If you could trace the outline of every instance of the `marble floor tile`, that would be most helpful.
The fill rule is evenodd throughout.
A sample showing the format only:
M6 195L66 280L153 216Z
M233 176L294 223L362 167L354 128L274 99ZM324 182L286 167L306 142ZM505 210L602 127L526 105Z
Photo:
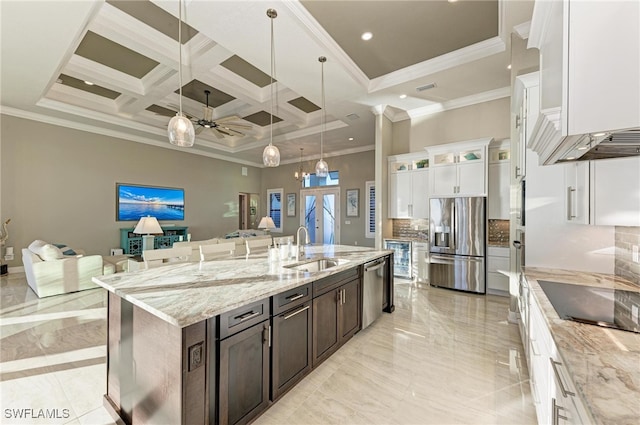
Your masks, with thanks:
M396 311L392 314L384 314L368 328L358 333L337 352L314 370L255 421L256 425L311 424L439 424L536 424L536 418L529 388L528 376L517 326L507 323L508 300L497 296L482 296L428 287L419 288L407 281L396 280ZM106 294L102 289L85 291L40 299L28 288L23 273L0 277L0 404L3 424L49 424L110 425L115 423L102 404L106 386ZM60 418L18 418L19 413L37 413L39 409L54 409ZM10 418L5 417L5 409L14 409Z

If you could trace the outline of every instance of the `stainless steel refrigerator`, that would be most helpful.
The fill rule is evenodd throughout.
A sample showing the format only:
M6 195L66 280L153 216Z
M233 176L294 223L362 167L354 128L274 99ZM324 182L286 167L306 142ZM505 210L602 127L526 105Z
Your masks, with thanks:
M486 201L484 197L460 197L456 198L430 198L430 261L429 276L431 285L471 292L480 293L486 293L486 263L485 259L486 247Z

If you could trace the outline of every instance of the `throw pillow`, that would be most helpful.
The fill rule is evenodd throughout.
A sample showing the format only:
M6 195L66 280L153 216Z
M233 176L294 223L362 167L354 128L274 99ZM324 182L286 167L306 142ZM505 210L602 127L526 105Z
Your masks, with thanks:
M63 244L52 244L55 246L61 251L63 255L68 256L74 256L78 254L71 248Z
M39 256L42 260L47 261L62 259L63 257L62 251L60 249L53 245L40 240L36 240L29 245L28 249L35 254Z

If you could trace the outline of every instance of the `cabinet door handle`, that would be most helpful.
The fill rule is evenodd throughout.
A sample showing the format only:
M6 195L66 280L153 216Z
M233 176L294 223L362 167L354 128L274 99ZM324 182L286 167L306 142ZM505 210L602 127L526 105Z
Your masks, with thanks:
M556 379L558 382L561 392L564 397L571 396L575 396L575 393L568 390L566 388L563 382L559 372L557 368L557 365L561 365L561 363L557 362L552 358L550 357L549 359L551 363Z
M520 168L521 167L517 166L515 168L515 176L516 178L521 177Z
M346 290L344 289L342 290L343 294L342 299L342 304L346 304Z
M555 398L552 398L552 424L555 425L559 425L560 423L560 419L567 421L568 417L560 414L560 410L565 410L563 407L558 405Z
M532 339L531 342L531 348L534 355L535 356L539 356L540 354L534 339Z
M573 213L573 192L577 192L575 188L571 186L567 186L567 220L571 221L572 220L576 218L576 217Z
M338 290L340 291L337 291L337 300L339 304L342 304L342 290Z
M303 295L305 294L297 294L293 295L290 296L286 297L285 298L289 301L294 301L299 299L305 296Z
M284 320L286 320L300 313L309 309L311 307L308 305L295 311L283 317Z
M263 329L263 344L268 342L268 346L271 347L271 326L269 325Z
M520 120L521 120L519 115L516 115L515 124L515 128L517 129L519 128L521 124Z
M241 322L248 320L261 314L261 312L259 311L255 312L251 311L246 313L245 314L234 317L234 319L240 319L240 323Z

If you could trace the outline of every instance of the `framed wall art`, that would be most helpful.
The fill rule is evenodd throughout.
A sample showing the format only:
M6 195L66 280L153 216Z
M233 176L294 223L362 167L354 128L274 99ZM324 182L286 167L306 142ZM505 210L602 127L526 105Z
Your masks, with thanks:
M347 189L346 194L346 217L355 217L359 216L359 189Z
M296 194L294 193L291 193L287 194L287 215L288 217L292 217L296 215Z

